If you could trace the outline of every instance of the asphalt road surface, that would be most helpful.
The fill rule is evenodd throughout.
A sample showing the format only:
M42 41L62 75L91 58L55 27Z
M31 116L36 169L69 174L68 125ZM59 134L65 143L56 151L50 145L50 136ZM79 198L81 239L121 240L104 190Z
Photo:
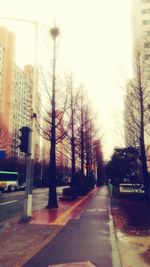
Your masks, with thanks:
M25 195L25 191L21 191L17 192L5 193L0 196L0 222L10 219L18 215L23 213L24 201ZM47 205L48 197L48 189L44 189L37 189L33 190L33 203L32 208L33 210L40 209L46 206ZM57 194L58 196L62 194L62 189L65 187L57 187Z

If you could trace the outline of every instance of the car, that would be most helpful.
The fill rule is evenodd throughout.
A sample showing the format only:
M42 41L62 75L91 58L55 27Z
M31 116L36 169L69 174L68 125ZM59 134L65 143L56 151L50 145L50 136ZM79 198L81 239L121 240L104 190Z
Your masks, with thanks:
M17 190L21 191L25 190L26 185L25 184L25 183L20 184L22 185L18 185Z
M0 186L0 195L2 195L3 191L3 187Z

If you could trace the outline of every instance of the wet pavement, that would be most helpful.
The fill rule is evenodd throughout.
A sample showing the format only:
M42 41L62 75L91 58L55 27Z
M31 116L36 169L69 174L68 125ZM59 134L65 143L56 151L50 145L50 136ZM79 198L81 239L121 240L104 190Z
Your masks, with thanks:
M114 267L120 267L120 263L119 259L116 261L118 254L116 243L113 232L109 206L109 195L106 187L102 187L100 188L96 188L86 196L80 198L71 202L59 201L59 209L50 210L44 209L33 212L32 220L28 223L19 223L15 221L11 223L1 233L0 245L1 249L0 258L0 267L34 267L63 266L68 267L83 266Z

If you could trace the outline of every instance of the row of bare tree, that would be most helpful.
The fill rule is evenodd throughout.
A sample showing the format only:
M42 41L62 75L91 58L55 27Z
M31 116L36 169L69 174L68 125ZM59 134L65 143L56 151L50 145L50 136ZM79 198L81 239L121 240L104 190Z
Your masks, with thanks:
M37 118L37 126L42 136L50 142L50 151L49 174L49 195L48 208L54 208L58 207L56 191L56 183L57 169L59 162L57 164L57 155L60 154L70 162L71 174L71 187L75 189L78 193L82 191L87 192L95 183L94 176L94 172L98 170L98 178L100 178L103 162L100 140L98 142L96 120L90 103L87 96L85 96L85 91L81 85L76 85L71 74L65 80L65 84L61 83L59 84L59 90L55 89L55 108L53 109L53 104L52 103L54 100L50 94L49 89L46 83L42 83L45 87L45 92L47 92L47 96L48 104L43 106L43 114L39 109L39 115ZM63 88L61 93L60 84ZM98 180L96 184L101 184ZM41 127L41 118L43 122ZM62 94L63 91L63 98Z

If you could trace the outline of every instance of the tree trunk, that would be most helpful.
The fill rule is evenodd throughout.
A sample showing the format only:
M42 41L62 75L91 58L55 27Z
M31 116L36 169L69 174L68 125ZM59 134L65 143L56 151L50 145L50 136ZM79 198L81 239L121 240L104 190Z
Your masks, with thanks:
M146 200L148 198L149 186L149 180L148 176L147 163L145 147L144 132L144 100L142 86L141 77L141 73L140 64L139 66L139 87L140 105L140 110L141 114L140 123L140 144L141 156L142 168L142 172L144 180L144 188L145 196Z
M82 92L81 99L81 173L83 177L84 175L84 127L83 123L84 125L83 120L83 94Z
M71 158L72 162L71 164L72 164L71 168L72 176L71 182L71 186L76 187L75 169L75 141L74 134L75 136L74 131L74 109L73 96L73 92L72 83L71 86Z
M71 162L72 166L71 168L72 176L71 185L74 187L76 187L76 183L75 170L75 148L74 135L71 139L71 145L72 159L72 164Z
M145 150L144 138L142 137L141 136L140 142L141 156L142 168L142 172L144 180L144 190L146 200L148 198L149 188L149 177L147 169L147 162Z

